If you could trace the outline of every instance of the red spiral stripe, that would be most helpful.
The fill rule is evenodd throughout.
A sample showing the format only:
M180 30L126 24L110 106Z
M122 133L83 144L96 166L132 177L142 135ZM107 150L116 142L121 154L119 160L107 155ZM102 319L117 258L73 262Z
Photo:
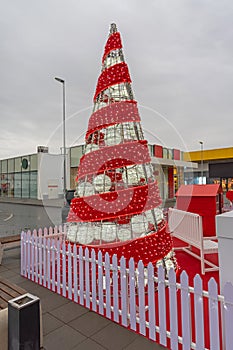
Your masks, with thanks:
M99 130L108 126L121 123L132 122L140 122L140 118L138 110L136 101L124 101L120 102L113 103L93 113L89 119L88 130L86 134L86 139L88 139L89 135L95 131Z
M119 32L114 32L116 33L111 34L108 39L106 44L105 47L104 53L102 58L102 62L104 61L106 57L111 51L122 48L122 44L120 34Z
M97 84L96 91L94 97L94 103L99 93L105 90L109 87L120 83L131 83L131 80L127 65L124 61L120 63L116 64L102 71L101 75L99 77Z
M112 146L104 147L101 149L85 154L80 160L80 167L79 165L77 180L86 175L91 174L97 174L109 169L114 169L130 165L138 164L147 163L151 161L146 140L136 141L128 142Z

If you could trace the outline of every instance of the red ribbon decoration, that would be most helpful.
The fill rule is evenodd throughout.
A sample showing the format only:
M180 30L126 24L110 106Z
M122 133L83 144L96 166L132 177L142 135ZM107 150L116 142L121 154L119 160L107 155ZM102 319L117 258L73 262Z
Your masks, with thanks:
M97 174L109 169L114 169L130 165L145 163L149 163L151 160L148 149L146 140L141 140L139 141L133 141L120 144L108 147L106 146L101 149L88 153L80 159L80 165L78 171L78 175L76 181L82 177L89 174Z
M89 119L88 130L86 134L86 139L88 139L89 135L95 131L99 130L108 126L121 123L130 122L140 122L140 118L138 110L136 101L124 101L120 102L113 103L94 112Z
M99 77L97 84L96 91L94 97L94 103L99 93L103 91L109 87L120 83L131 83L131 79L129 73L127 64L125 62L121 62L121 63L116 64L102 71L101 75Z
M124 256L128 267L129 261L132 256L134 259L135 263L137 263L141 260L146 267L149 262L154 263L162 259L171 251L172 247L172 240L167 226L163 222L163 226L158 228L158 231L136 239L108 244L102 244L101 249L103 256L108 253L111 259L115 254L120 262L121 257ZM88 245L88 248L94 249L97 257L100 247L100 246L96 245ZM86 247L85 245L77 244L77 248L79 246ZM71 246L74 244L70 242Z
M116 218L116 216L121 216L135 215L159 206L161 203L158 187L156 181L155 183L111 192L107 192L103 194L96 194L91 196L76 198L73 199L71 203L71 209L69 213L67 221L70 222L94 222Z
M108 54L113 50L119 49L123 47L122 46L120 34L119 32L112 33L109 37L105 46L104 55L103 53L102 62L103 62Z

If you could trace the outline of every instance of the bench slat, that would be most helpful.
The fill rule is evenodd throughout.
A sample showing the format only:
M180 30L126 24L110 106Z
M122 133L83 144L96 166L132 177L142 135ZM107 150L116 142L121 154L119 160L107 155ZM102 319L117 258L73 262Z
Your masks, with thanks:
M20 235L11 235L13 236L8 236L0 237L0 243L4 244L5 243L17 241L21 240L20 239Z
M16 297L17 297L26 293L26 291L22 288L13 283L12 283L5 279L0 278L0 309L4 309L4 308L8 307L8 301Z

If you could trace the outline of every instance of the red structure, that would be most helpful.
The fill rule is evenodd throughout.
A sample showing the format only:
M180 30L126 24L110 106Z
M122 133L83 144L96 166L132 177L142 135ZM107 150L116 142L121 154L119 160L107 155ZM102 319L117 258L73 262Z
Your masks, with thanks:
M176 204L176 208L180 210L186 211L198 214L202 216L203 228L203 232L205 236L211 236L216 235L215 222L215 215L222 213L223 203L223 196L221 186L217 184L209 184L205 185L181 185L176 194L177 199Z
M111 257L114 253L119 257L124 256L129 260L132 256L136 262L140 260L146 265L150 262L164 264L165 268L176 267L176 263L173 254L171 237L164 219L158 187L154 176L147 142L144 138L137 103L134 99L128 67L124 59L120 34L116 29L116 25L112 24L102 59L102 67L95 91L93 112L90 117L85 139L86 143L84 155L81 159L76 180L76 188L75 197L72 201L67 224L67 239L79 245L91 247L97 251L108 252Z

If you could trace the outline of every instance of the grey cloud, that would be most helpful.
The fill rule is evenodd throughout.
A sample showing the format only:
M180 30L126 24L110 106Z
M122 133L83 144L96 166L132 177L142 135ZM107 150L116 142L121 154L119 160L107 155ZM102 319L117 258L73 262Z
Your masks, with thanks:
M0 158L35 152L37 145L49 143L52 150L58 151L61 143L62 97L60 84L54 81L55 75L66 79L67 123L67 145L73 144L77 140L82 143L81 135L85 132L92 107L92 100L101 67L101 58L111 22L115 21L122 36L125 56L131 73L133 89L139 104L158 111L164 118L145 108L141 109L142 124L145 129L154 130L155 140L162 142L170 147L180 147L184 149L198 149L198 139L204 140L206 148L224 147L232 146L231 121L233 80L232 76L233 34L232 24L233 6L231 1L206 0L144 1L114 1L100 0L96 2L88 0L49 1L32 2L28 0L5 2L1 13L0 32L1 49L0 62L1 77L0 82L0 105L1 119Z

